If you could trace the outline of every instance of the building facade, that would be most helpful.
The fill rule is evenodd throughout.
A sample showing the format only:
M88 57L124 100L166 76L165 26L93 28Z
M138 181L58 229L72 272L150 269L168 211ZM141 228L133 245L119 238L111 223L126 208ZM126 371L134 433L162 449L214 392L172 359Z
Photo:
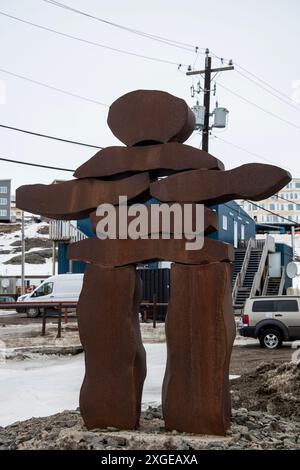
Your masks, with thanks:
M11 180L0 180L0 221L7 222L11 221Z
M254 203L245 201L241 202L241 207L259 224L264 224L284 227L288 230L291 225L300 224L300 178L294 178L288 185L283 188L275 195L267 199ZM267 211L275 212L273 214ZM257 207L256 204L262 207Z

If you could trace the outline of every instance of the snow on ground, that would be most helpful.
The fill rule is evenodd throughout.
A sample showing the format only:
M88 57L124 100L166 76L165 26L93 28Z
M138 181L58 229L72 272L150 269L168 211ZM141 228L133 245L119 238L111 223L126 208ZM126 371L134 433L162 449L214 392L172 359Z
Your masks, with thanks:
M79 390L84 376L84 354L65 357L39 356L21 361L9 360L0 365L0 426L5 426L16 421L28 419L32 417L47 416L68 409L74 409L78 407ZM157 344L144 344L147 355L147 377L145 382L142 401L144 410L149 404L161 404L161 390L166 360L166 343Z
M2 264L11 258L22 254L19 252L18 253L4 254L0 254L0 276L21 276L21 264L16 265ZM36 275L52 275L52 259L48 258L44 264L33 264L25 263L25 276ZM11 246L11 243L21 240L21 224L17 225L19 230L9 233L5 233L0 236L0 250L12 250L17 247ZM38 230L48 225L45 221L40 223L26 223L25 228L25 238L41 238L48 239L50 236L44 234L38 233ZM39 248L33 248L25 253L36 251Z

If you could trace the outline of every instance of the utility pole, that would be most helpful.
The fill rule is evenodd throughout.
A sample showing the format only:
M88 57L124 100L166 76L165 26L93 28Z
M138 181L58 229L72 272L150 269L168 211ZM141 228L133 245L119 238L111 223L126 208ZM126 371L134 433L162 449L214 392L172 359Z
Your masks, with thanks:
M212 60L209 55L209 51L210 50L206 49L205 66L205 70L191 71L186 72L186 76L195 75L200 75L204 74L204 89L203 106L205 107L204 124L202 131L202 150L208 152L209 146L209 134L210 128L209 124L210 112L210 103L211 81L211 76L212 72L220 72L224 71L233 70L235 66L231 65L227 66L228 67L211 68Z

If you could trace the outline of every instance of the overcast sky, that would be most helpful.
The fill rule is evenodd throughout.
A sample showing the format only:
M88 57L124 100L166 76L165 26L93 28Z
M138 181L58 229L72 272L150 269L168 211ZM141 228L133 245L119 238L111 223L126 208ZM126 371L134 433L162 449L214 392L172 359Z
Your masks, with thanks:
M153 0L149 1L93 0L59 0L64 3L102 18L153 34L208 48L219 56L229 58L292 98L297 82L300 90L300 65L298 49L300 42L300 2L296 0L216 0L209 2L202 0ZM152 61L115 52L47 32L0 15L0 68L108 104L124 93L137 89L155 89L164 90L183 98L192 106L196 101L190 97L191 79L173 65ZM254 107L217 85L218 104L229 109L229 125L225 131L214 131L216 135L250 151L261 155L278 165L293 169L293 176L300 177L299 145L300 129L300 110L294 109L264 91L233 70L217 76L217 81L236 93L290 122L296 127L288 125ZM64 138L102 146L119 145L106 124L108 108L59 93L0 72L0 123ZM196 54L146 39L49 4L41 0L0 0L0 11L69 34L109 46L173 62L194 65ZM95 150L0 129L0 157L29 161L75 169L94 154ZM14 190L18 185L71 178L73 173L45 170L0 162L0 178L11 178ZM262 161L218 139L210 139L210 153L223 160L227 169L247 162ZM199 147L201 136L195 132L187 143ZM195 67L204 68L204 56L199 54ZM220 62L215 58L212 65L219 66Z

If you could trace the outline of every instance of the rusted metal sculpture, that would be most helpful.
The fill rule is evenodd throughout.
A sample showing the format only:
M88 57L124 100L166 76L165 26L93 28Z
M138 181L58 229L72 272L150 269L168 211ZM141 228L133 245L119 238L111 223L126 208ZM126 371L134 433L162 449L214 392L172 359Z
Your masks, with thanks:
M126 429L138 427L143 384L146 373L145 353L141 339L138 320L138 311L141 298L140 280L136 270L136 263L158 260L172 261L171 278L171 295L166 324L167 349L168 355L162 395L163 411L166 429L187 432L224 435L229 425L231 411L229 389L229 363L235 332L231 301L231 280L233 249L231 245L206 238L202 250L186 251L184 239L144 238L149 232L148 226L140 232L140 239L87 239L69 246L69 258L88 262L77 311L80 336L85 351L86 371L80 395L80 409L88 429L110 426ZM249 164L227 171L218 159L207 153L182 144L193 132L195 123L193 114L185 102L165 92L140 90L124 95L111 105L107 122L112 131L127 147L111 147L102 150L77 169L74 175L77 179L56 185L41 185L23 186L17 190L17 206L22 209L59 219L78 219L90 215L94 231L101 217L94 211L100 203L119 204L119 196L126 196L130 202L145 202L152 195L161 201L215 204L238 198L257 200L270 196L290 181L289 173L272 165ZM207 234L217 229L216 214L206 207L203 231ZM163 222L158 224L159 235L163 234ZM151 220L151 211L147 206L147 220ZM176 234L171 222L169 229L170 234ZM158 180L163 174L166 178Z

